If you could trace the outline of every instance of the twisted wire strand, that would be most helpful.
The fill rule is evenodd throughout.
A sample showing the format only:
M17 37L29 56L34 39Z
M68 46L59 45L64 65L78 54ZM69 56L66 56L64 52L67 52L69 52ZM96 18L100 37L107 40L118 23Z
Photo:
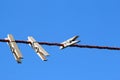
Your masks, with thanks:
M104 46L99 46L89 45L75 44L68 47L70 47L84 48L91 48L89 49L93 48L98 49L102 49L115 50L120 50L120 47L116 47ZM44 42L37 42L42 45L55 46L62 46L64 45L60 43L56 43ZM30 43L29 41L21 40L15 40L16 43L31 44ZM0 39L0 42L9 42L9 40L7 39Z

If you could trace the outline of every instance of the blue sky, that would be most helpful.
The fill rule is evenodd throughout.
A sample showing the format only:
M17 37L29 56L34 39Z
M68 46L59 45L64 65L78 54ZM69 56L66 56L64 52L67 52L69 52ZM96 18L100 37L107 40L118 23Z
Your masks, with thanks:
M15 39L26 40L28 36L32 36L38 41L57 42L61 42L75 35L79 35L81 37L78 39L82 41L78 44L85 44L107 46L115 46L120 47L120 40L119 36L120 32L120 0L1 0L0 3L0 38L6 38L9 33L14 35ZM53 46L52 47L48 46L43 46L50 55L47 62L43 62L36 54L32 48L28 45L22 44L18 44L22 53L24 58L21 64L17 64L7 44L5 43L0 43L0 54L1 58L0 63L1 63L0 70L0 80L33 80L37 79L38 80L42 79L47 80L120 80L120 51L113 51L105 50L91 49L69 48L63 50L59 50L59 47Z

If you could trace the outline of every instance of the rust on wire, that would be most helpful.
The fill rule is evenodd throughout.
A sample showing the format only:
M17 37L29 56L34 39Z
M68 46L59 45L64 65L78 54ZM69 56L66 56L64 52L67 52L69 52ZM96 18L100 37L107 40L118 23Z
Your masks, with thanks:
M103 46L99 46L87 45L75 44L68 47L72 47L85 48L91 48L102 49L115 50L120 50L120 48L119 47L115 47ZM43 42L37 42L42 45L55 46L63 46L63 44L57 43ZM15 40L16 43L31 44L30 43L29 41L21 40ZM0 42L9 42L9 40L7 39L0 39Z

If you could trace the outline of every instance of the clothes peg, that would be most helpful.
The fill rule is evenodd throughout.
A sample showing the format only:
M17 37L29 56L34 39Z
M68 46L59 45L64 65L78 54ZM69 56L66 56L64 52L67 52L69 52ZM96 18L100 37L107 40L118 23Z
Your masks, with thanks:
M81 41L77 40L76 39L80 36L75 36L61 43L62 44L64 45L59 47L61 48L59 49L63 49L69 46L77 43Z
M30 43L29 45L33 48L40 58L44 61L46 61L47 60L45 56L46 56L50 55L43 49L41 45L37 42L36 41L33 37L30 36L29 35L28 40Z
M9 45L12 52L16 61L19 63L21 63L21 59L23 59L22 55L17 45L13 36L11 35L13 34L8 34L8 38L7 39L9 40L8 45Z

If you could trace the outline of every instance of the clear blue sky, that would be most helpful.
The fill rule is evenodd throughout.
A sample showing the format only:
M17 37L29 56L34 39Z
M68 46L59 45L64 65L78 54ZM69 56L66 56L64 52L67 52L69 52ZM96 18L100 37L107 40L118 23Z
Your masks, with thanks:
M108 46L115 46L120 47L120 0L1 0L0 3L0 38L6 38L9 33L13 34L16 39L27 40L27 36L32 36L38 41L61 42L75 35L79 35L81 37L78 39L82 41L78 44L84 44ZM47 51L50 55L47 62L43 62L36 54L32 48L28 45L22 44L18 44L22 53L24 58L22 64L17 64L11 52L10 51L9 46L5 43L0 43L0 57L1 55L0 62L1 63L0 70L0 80L120 80L120 51L113 51L105 50L91 49L69 48L63 50L59 50L59 47L53 46L54 47L47 46L43 46Z

